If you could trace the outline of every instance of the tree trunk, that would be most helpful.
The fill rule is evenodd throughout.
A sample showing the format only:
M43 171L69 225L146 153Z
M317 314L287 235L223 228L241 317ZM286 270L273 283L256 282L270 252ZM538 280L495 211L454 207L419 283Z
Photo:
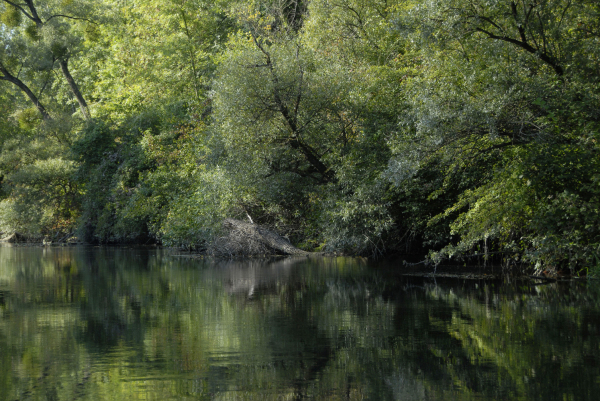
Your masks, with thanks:
M58 61L61 68L62 72L68 83L71 89L71 90L79 104L82 114L86 120L91 118L87 104L70 72L68 68L68 63L67 59L62 59L61 57Z

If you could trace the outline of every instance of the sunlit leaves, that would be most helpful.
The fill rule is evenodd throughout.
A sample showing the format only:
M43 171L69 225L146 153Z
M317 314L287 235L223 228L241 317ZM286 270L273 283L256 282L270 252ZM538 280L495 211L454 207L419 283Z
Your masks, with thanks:
M0 16L0 21L8 27L10 28L14 28L20 25L22 18L21 12L17 8L13 6L5 5L5 9Z

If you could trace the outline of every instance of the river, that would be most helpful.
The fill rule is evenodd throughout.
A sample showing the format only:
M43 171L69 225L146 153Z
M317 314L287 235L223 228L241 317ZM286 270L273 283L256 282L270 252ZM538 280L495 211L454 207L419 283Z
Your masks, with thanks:
M167 250L90 247L0 247L0 400L500 400L596 400L600 395L600 281L582 281L544 283L402 277L399 266L384 266L354 258L295 258L266 261L220 261L174 256Z

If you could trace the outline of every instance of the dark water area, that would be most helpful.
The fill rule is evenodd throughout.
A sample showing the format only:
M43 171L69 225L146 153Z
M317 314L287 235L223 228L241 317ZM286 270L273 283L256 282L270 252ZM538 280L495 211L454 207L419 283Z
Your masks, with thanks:
M80 247L65 248L1 247L0 252L0 400L508 400L597 400L600 396L600 281L577 281L546 283L404 277L398 273L401 266L378 266L357 258L298 258L263 261L226 262L175 257L162 250Z

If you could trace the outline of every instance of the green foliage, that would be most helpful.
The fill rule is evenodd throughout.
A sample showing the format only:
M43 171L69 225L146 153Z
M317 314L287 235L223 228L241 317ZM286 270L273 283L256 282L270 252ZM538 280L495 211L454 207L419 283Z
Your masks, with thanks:
M430 186L427 197L430 204L438 204L432 209L419 205L413 216L431 210L420 223L425 236L441 238L437 245L446 247L440 252L432 252L433 259L438 263L445 257L458 257L480 249L504 255L505 260L526 260L544 268L571 268L572 273L593 265L597 247L595 190L597 113L592 106L598 95L596 74L590 74L590 68L597 58L596 50L589 49L586 40L596 40L581 32L582 14L592 17L597 11L591 2L572 3L561 1L539 2L527 9L520 3L438 1L411 8L403 19L402 28L408 37L423 47L421 61L410 69L411 78L404 83L409 106L391 146L394 153L387 172L391 181L406 193L415 193L414 184ZM432 182L426 183L421 179L428 172L435 172ZM553 216L559 215L566 219L560 223Z
M41 38L38 28L35 24L31 23L25 28L25 33L26 37L33 41L39 41Z
M11 6L5 6L4 10L0 16L0 21L8 27L13 28L19 26L22 20L21 12L15 7Z
M599 71L600 9L595 1L542 0L534 3L446 0L416 2L351 0L275 1L202 0L178 1L143 0L132 4L117 1L54 0L38 7L39 22L2 1L0 123L2 191L6 221L26 221L24 211L37 201L52 204L48 216L67 220L76 215L81 236L95 242L150 241L199 249L219 235L223 217L249 218L272 228L308 249L321 249L368 255L396 252L429 253L435 262L482 252L498 256L496 261L526 262L544 269L592 269L598 264L598 147L600 87ZM49 160L69 161L70 183L76 182L81 201L66 202L68 196L53 186L63 203L51 203L33 184ZM68 180L47 165L54 183ZM30 217L42 231L41 217Z
M193 187L195 190L188 191L172 200L169 211L161 225L159 233L166 245L185 247L202 247L214 239L219 234L222 221L232 214L232 210L235 205L235 198L228 178L219 168L204 172L197 172Z
M334 1L310 1L308 9L309 18L305 25L306 40L310 42L312 47L324 49L335 54L350 65L354 64L358 61L368 61L371 65L387 66L402 53L404 53L405 44L401 34L395 25L397 18L396 14L404 2L396 0L391 1L371 0L336 0Z
M75 167L73 162L60 159L36 160L33 164L23 167L6 177L6 183L14 188L9 198L2 201L1 211L2 231L7 232L18 232L28 234L48 234L54 236L63 236L74 229L79 207L80 194L77 185L72 179Z
M81 68L94 78L94 97L104 99L98 106L98 113L113 121L123 121L132 115L142 113L154 107L179 102L193 102L201 114L208 105L207 94L214 69L212 58L226 40L233 24L226 12L232 2L227 0L213 1L200 0L186 1L172 1L146 0L135 4L124 3L120 1L107 1L106 5L112 8L103 15L108 21L100 26L88 25L85 32L89 37L92 32L99 37L99 42L90 40L88 44L91 56L83 62Z
M597 149L583 149L579 146L542 146L536 145L535 149L520 150L519 162L502 170L499 176L485 185L464 193L459 202L446 211L446 215L468 207L451 225L452 234L459 235L460 241L455 245L447 247L434 257L438 259L442 256L452 256L471 249L482 240L490 240L497 249L503 249L510 257L516 255L545 268L569 267L573 273L593 268L597 265L600 242L598 227L600 220L598 174Z
M197 247L212 239L221 220L226 214L219 191L227 187L227 179L220 174L217 166L214 171L208 172L206 166L209 156L207 148L201 144L206 143L206 127L198 121L173 120L156 136L147 131L141 139L140 144L146 164L152 167L140 173L140 184L136 187L123 211L124 216L131 218L146 219L151 233L167 245L190 247ZM206 200L202 197L213 197Z
M35 108L29 108L19 110L16 117L18 121L20 128L27 130L31 130L35 128L40 122L40 116L38 112Z
M241 23L246 29L231 38L228 49L220 57L214 89L216 126L223 140L233 180L254 194L255 214L274 212L280 217L265 221L279 227L297 227L301 234L291 235L306 244L326 245L326 249L350 251L354 253L378 254L382 247L382 238L395 226L388 207L392 203L386 195L387 185L381 175L386 166L389 153L386 143L386 130L394 129L398 102L395 81L399 78L394 67L366 55L350 61L332 43L331 47L318 47L316 39L321 33L311 21L318 16L327 19L326 10L314 9L300 31L279 24L281 12L267 5L263 8L246 8L240 14Z
M138 171L140 167L140 154L137 143L133 141L134 135L126 130L120 131L111 129L104 123L100 121L92 121L80 134L72 149L74 156L82 162L76 174L79 180L85 189L85 195L83 201L83 209L80 221L81 237L93 242L131 241L145 234L144 222L127 220L123 221L118 219L118 213L128 197L132 187L136 185Z
M203 195L214 196L219 185L226 185L225 180L214 183L208 193L200 191L212 179L204 177L207 149L201 144L206 141L205 124L190 117L185 104L177 103L135 115L113 129L101 121L92 121L79 135L72 147L73 156L82 162L77 174L85 189L82 215L80 220L81 236L92 242L163 241L171 245L198 246L206 241L203 230L212 230L205 223L212 218L215 227L218 216L211 207L217 207L216 203L202 204L196 200ZM174 225L174 220L185 225ZM202 213L207 216L200 221Z
M86 126L81 132L71 148L73 153L73 157L83 163L83 168L91 168L101 163L108 156L107 153L115 150L117 145L114 133L104 121L92 120L86 124Z

